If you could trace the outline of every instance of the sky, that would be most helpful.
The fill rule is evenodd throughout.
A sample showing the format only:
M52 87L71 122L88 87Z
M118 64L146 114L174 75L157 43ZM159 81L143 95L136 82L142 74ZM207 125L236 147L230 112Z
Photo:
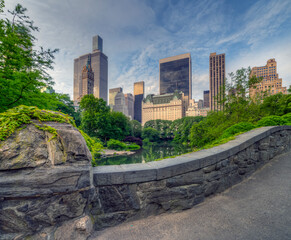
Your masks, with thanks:
M73 98L73 63L75 58L92 51L92 37L99 34L103 39L103 52L108 58L108 88L123 87L123 93L133 93L133 83L137 81L145 81L145 94L159 94L159 59L185 53L190 53L192 60L192 97L197 100L203 98L203 91L209 89L209 55L213 52L226 54L226 73L234 72L243 67L264 66L269 58L276 58L279 77L283 79L283 86L291 86L291 0L197 0L63 0L5 0L6 9L13 9L17 2L28 9L27 14L39 28L36 45L51 49L58 48L60 52L55 55L54 70L49 72L55 82L54 88L57 92L70 94Z

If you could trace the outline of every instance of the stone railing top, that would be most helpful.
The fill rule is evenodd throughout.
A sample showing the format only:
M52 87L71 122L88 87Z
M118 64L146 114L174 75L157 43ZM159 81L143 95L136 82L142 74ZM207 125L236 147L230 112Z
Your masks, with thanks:
M282 130L291 130L291 126L275 126L270 127L264 127L255 129L237 136L235 140L232 140L226 143L212 148L186 154L172 158L145 163L104 166L93 167L94 184L96 186L103 186L117 184L125 184L138 183L164 179L203 168L216 163L233 155L243 150L273 133Z

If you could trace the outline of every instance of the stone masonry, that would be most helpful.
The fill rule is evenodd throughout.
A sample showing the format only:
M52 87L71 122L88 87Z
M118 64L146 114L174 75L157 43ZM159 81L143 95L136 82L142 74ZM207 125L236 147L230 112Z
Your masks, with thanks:
M95 198L90 208L90 212L94 219L94 226L96 230L116 225L122 222L159 214L169 211L178 211L190 208L197 204L203 202L206 197L221 192L230 187L238 183L248 176L275 156L282 153L290 150L291 142L291 127L265 127L248 132L237 137L237 139L213 148L193 153L187 154L171 159L166 159L161 161L144 164L137 164L114 166L109 166L95 167L94 172Z

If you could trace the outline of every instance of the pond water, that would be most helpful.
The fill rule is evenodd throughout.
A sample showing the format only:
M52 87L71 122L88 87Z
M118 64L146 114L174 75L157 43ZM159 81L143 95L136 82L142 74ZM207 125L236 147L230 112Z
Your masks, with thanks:
M180 144L166 143L162 143L164 144L153 144L143 145L143 148L139 150L134 154L127 156L117 156L113 157L103 158L96 163L99 165L118 165L123 164L140 163L144 163L167 157L172 156L180 155L184 153L191 152L191 147Z

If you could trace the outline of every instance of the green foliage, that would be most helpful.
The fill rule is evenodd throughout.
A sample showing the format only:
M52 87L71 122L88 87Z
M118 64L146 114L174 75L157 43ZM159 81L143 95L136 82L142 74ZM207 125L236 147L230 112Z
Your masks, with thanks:
M6 112L0 114L0 140L2 141L6 139L19 128L23 126L23 124L29 124L34 122L31 120L37 120L41 123L42 122L54 121L55 122L69 123L76 127L75 123L71 117L65 114L51 111L38 109L37 107L30 107L23 105L10 109ZM44 125L38 125L34 123L39 128L43 130L48 131L55 135L56 135L56 131L52 128L48 126Z
M155 142L159 141L160 135L159 131L151 127L146 127L148 128L144 128L142 132L142 138L145 139L149 139L147 140L151 142Z
M7 19L1 19L0 26L0 112L3 112L8 109L22 104L32 106L32 105L48 109L52 96L40 91L43 87L49 86L53 84L52 80L46 70L52 69L54 55L57 51L57 49L53 50L40 48L40 50L35 49L36 38L32 34L38 30L38 28L34 26L32 21L25 14L27 9L18 4L13 11L7 11L12 15L11 20ZM1 6L2 8L4 2L2 0Z
M131 142L128 146L127 144L127 150L131 151L134 150L139 150L140 148L140 146L136 144L132 143Z
M265 98L264 99L262 104L261 105L261 111L262 111L267 115L276 115L280 116L285 114L291 112L291 96L290 94L286 95L281 94L283 93L277 93L279 94L272 95Z
M262 119L258 121L257 125L260 127L265 126L269 126L284 125L288 122L283 118L279 116L266 116L268 117L263 117Z
M134 137L141 138L141 136L142 128L141 123L136 120L132 120L131 122L132 128L132 133Z
M291 113L288 113L286 114L281 117L283 120L284 121L287 123L289 124L287 125L291 125L290 122L291 124Z
M83 136L90 151L92 156L92 166L97 166L97 162L99 159L100 158L102 149L104 148L102 144L98 139L89 137L86 133L81 130L79 130L82 135Z
M107 148L110 149L119 150L117 151L126 150L136 150L140 149L140 146L136 144L127 144L123 142L113 139L110 139L107 143Z
M122 150L126 150L127 149L127 145L124 143L118 140L112 139L110 139L107 143L107 148L109 149L120 150L118 151Z
M80 103L81 117L81 129L85 132L90 136L99 138L103 141L107 142L106 141L112 138L114 139L123 140L127 136L132 135L132 129L130 121L123 113L119 112L110 112L110 107L107 106L105 100L96 98L92 95L85 95L82 99Z
M250 130L255 128L255 125L251 123L247 122L240 122L240 123L232 125L232 126L226 129L223 133L221 138L227 138L236 135L236 134L245 132L250 131Z
M144 129L149 127L154 129L158 131L159 135L159 137L161 140L165 140L169 139L173 137L173 135L171 131L171 127L172 121L166 120L161 120L157 119L159 120L151 120L145 123L144 125Z
M192 125L199 122L203 120L205 118L201 116L197 116L195 117L184 117L180 119L178 119L172 122L171 127L171 132L173 132L174 138L174 142L179 143L187 143L188 141L189 136Z

